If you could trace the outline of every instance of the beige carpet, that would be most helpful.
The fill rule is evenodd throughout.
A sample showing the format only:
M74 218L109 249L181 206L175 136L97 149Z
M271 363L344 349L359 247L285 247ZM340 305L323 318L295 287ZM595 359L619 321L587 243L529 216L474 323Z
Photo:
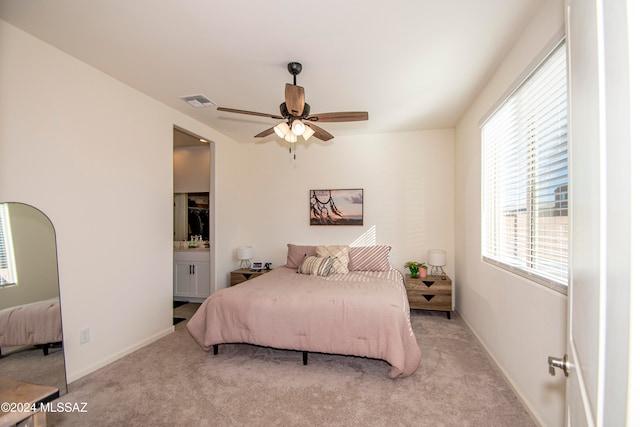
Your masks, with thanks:
M64 359L63 352L61 347L50 348L48 356L44 356L42 349L31 346L24 346L20 347L14 347L9 350L3 348L4 353L0 358L0 376L11 378L16 380L50 386L58 388L62 395L66 392L65 386L66 379L64 373Z
M201 426L421 426L535 426L534 422L461 320L454 313L449 321L443 313L412 312L412 324L422 351L422 362L417 372L406 379L393 380L387 379L388 363L379 360L323 354L309 354L309 366L303 366L301 353L244 345L221 345L219 356L203 352L188 334L183 321L177 325L176 332L71 384L67 395L60 398L61 402L87 402L86 413L48 415L49 426L149 426L178 425ZM176 316L187 317L186 311L193 310L194 304L176 308Z

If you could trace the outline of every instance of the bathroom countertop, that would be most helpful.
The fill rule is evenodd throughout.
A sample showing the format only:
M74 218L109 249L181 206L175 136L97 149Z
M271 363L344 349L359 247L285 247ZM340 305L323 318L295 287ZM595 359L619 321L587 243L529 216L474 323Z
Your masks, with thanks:
M205 251L207 252L211 249L209 248L204 247L192 248L175 248L174 246L174 252L201 252Z

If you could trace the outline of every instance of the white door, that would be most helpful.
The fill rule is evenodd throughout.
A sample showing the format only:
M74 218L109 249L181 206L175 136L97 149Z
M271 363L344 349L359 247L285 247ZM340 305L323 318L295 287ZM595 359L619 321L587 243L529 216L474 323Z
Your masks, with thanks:
M193 263L186 261L174 261L174 296L188 297L193 296L195 290L194 269Z
M210 264L207 260L207 262L193 262L194 270L194 297L207 298L210 294Z
M569 374L567 381L567 426L623 426L627 424L627 389L629 373L629 306L632 239L630 235L631 215L631 175L630 144L628 44L626 40L628 27L624 0L567 0L567 35L569 58L571 255L571 274L569 292L567 347Z

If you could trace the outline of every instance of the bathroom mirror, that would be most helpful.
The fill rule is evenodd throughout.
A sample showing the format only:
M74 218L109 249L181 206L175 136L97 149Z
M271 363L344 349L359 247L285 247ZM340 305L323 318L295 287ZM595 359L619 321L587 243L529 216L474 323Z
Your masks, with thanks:
M174 193L174 241L190 240L192 235L200 235L205 242L209 240L209 192L199 192L197 193Z
M61 395L67 392L67 387L64 356L55 230L49 218L41 211L32 206L21 203L0 203L0 376L31 383L57 387Z

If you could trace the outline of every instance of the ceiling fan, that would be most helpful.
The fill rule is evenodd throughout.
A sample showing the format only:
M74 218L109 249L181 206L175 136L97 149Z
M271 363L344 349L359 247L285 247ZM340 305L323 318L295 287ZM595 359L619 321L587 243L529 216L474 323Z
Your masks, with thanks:
M327 141L333 138L331 134L314 123L319 122L344 122L368 120L368 112L338 112L310 114L310 106L305 101L304 88L296 85L296 77L302 70L302 65L297 62L290 62L287 66L289 73L293 75L293 84L285 84L285 101L280 106L280 115L269 114L223 107L217 107L218 111L266 117L283 121L277 125L269 128L254 136L258 138L265 137L274 133L279 137L293 144L297 141L297 137L301 136L307 141L312 135L323 141Z

